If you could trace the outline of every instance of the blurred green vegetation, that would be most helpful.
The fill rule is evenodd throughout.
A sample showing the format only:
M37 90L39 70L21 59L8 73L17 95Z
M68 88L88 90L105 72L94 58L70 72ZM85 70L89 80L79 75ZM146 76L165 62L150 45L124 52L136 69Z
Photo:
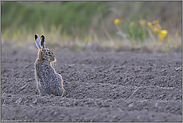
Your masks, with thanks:
M2 29L10 28L18 28L23 26L28 30L33 31L31 30L35 30L38 25L42 25L46 30L50 31L51 25L57 26L61 25L62 29L61 31L65 31L70 34L74 33L72 31L77 28L81 29L81 32L86 30L90 26L92 18L97 12L98 14L99 6L102 12L105 8L105 2L65 2L59 1L51 2L45 1L47 2L8 2L3 1L1 2L2 8L2 19L1 21Z
M72 34L77 28L81 32L85 32L92 24L94 17L102 15L103 19L108 24L107 20L111 16L117 17L125 21L130 21L138 19L154 19L168 23L169 19L170 20L176 23L181 21L181 6L181 2L112 2L86 1L74 2L76 1L68 2L59 1L51 2L46 1L38 2L37 1L31 2L26 2L16 1L12 2L8 1L2 1L1 4L2 10L1 21L2 31L7 28L18 28L24 26L29 30L34 30L37 26L41 24L45 29L50 30L51 25L55 25L56 27L60 25L62 27L62 31L66 31L67 33ZM99 19L99 23L102 18ZM96 25L99 26L101 25ZM174 25L177 26L179 25Z
M5 40L23 41L26 40L32 42L32 38L35 33L40 34L38 35L44 34L51 40L53 37L59 44L62 37L63 42L67 42L69 40L78 39L84 42L89 43L94 40L113 40L113 44L116 39L122 40L117 37L117 29L115 28L114 19L118 18L119 19L124 22L137 22L144 19L148 22L149 21L158 20L163 28L164 29L168 30L168 34L181 34L182 5L182 1L168 1L158 2L160 1L152 2L146 2L142 1L138 2L114 1L116 2L90 1L78 1L80 2L72 1L35 1L31 2L15 1L1 1L1 29L2 39ZM130 32L129 35L133 35Z

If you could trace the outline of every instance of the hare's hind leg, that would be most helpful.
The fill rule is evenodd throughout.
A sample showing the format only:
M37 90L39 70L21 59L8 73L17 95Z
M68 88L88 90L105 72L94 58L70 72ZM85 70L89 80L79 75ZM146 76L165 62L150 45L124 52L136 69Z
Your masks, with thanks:
M37 82L37 89L39 93L39 95L43 96L43 94L39 84L39 82Z
M50 94L51 94L50 89L48 88L42 88L45 86L41 86L40 82L38 82L37 88L39 92L39 95L44 96Z
M56 85L55 83L56 87L54 87L53 91L54 89L54 92L53 93L58 96L63 96L63 95L65 91L65 89L63 87L63 80L61 75L56 73L55 76L56 74L56 83L55 81Z
M57 88L56 87L52 93L53 94L56 96L62 96L62 95L64 91L62 88L58 87Z
M63 97L64 96L67 94L65 89L63 89L63 92L61 96Z
M45 90L43 90L39 88L38 87L39 95L44 96L48 94L48 93L45 92Z
M39 95L44 96L44 93L38 88Z

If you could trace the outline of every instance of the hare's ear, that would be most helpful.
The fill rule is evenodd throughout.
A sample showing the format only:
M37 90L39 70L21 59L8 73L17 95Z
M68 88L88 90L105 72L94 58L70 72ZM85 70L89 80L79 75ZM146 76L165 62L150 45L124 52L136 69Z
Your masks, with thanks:
M38 35L36 33L35 35L35 42L38 49L41 49L40 43L40 39Z
M43 34L41 37L41 47L44 48L45 46L45 38Z

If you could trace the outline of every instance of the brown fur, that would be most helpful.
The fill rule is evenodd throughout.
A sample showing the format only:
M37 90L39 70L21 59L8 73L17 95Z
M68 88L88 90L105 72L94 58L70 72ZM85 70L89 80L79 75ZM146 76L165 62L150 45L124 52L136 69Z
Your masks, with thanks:
M42 57L42 53L43 55L42 51L38 51L38 60L42 61L43 60Z
M41 48L40 45L40 40L36 40L37 35L35 36L36 46L37 46L39 50L37 56L37 58L35 62L35 78L37 83L37 87L39 92L41 96L43 96L47 94L53 94L57 96L63 96L65 94L65 90L63 86L63 80L61 75L57 73L56 72L54 68L52 67L51 62L52 62L56 61L56 57L54 53L49 50L48 48L44 48L44 36L42 36L43 38L42 37Z

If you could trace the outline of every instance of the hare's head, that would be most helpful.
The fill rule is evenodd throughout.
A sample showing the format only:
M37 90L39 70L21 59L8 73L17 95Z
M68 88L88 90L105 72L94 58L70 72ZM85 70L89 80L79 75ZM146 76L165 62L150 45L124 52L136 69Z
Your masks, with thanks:
M51 62L56 60L56 57L54 53L52 52L47 48L45 48L45 38L43 34L40 39L39 37L36 33L35 38L35 42L37 47L39 51L38 52L38 59L41 60L49 60L47 61Z

